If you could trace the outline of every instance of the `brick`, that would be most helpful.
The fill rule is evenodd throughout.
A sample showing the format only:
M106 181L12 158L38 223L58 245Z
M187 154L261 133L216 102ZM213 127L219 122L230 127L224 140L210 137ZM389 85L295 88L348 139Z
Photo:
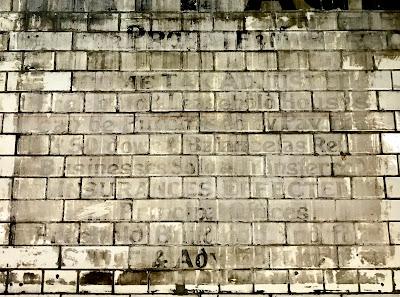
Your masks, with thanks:
M346 106L345 98L345 94L342 92L314 92L313 97L313 101L314 109L318 111L344 111Z
M379 134L349 134L348 136L349 152L352 154L379 154L381 151L381 146Z
M82 112L83 110L84 98L83 94L77 93L65 93L57 94L57 93L53 95L52 106L52 111L61 113L64 112Z
M381 134L382 140L382 149L383 153L399 153L400 151L400 139L399 134L395 134L383 133L385 134Z
M279 136L280 135L275 135L255 134L250 134L249 137L248 141L249 145L249 150L250 154L261 154L276 153L280 153L281 151L281 140Z
M393 288L392 274L391 271L385 270L361 270L359 275L360 289L361 292L392 292Z
M287 246L283 247L271 247L271 268L335 268L337 264L336 263L337 258L336 249L329 247L296 246Z
M85 199L101 199L99 198L109 199L114 197L115 189L115 182L114 178L83 178L82 180L81 193L81 197Z
M11 114L4 117L3 128L3 132L8 133L25 133L46 134L66 133L68 124L68 116L64 115L46 114Z
M21 245L69 245L78 243L79 231L79 225L72 223L51 223L47 224L39 223L17 223L15 227L15 243Z
M127 198L131 199L132 197L137 198L147 198L149 195L149 180L146 178L118 178L116 182L116 198L123 198L121 199Z
M290 134L282 134L281 137L282 149L282 153L287 154L312 154L314 151L314 147L313 138L311 134L294 135Z
M400 197L400 182L399 184L400 178L396 177L388 177L385 179L386 189L387 193L386 193L388 198L395 198Z
M185 111L210 111L214 110L214 94L212 93L206 92L202 92L200 93L186 93L184 94L183 103L183 107Z
M347 97L348 103L348 110L353 111L354 111L377 110L377 99L376 92L368 91L370 92L361 91L358 91L354 92L349 92Z
M299 271L289 271L289 280L290 284L289 285L291 292L302 293L309 293L314 292L318 290L322 290L324 286L323 276L323 272L317 270L313 271L309 270L301 270Z
M73 114L70 118L70 124L69 129L71 133L101 134L122 133L128 133L133 132L134 118L132 115L126 114L113 115L105 114Z
M151 110L154 111L182 111L183 109L183 98L182 93L153 93L152 98Z
M331 121L331 126L333 131L377 131L394 130L395 128L393 113L387 112L348 112L346 113L337 113L332 116Z
M80 243L86 245L112 245L113 241L113 225L109 223L82 223L80 229Z
M250 184L249 179L245 177L217 177L217 198L250 198L249 182Z
M24 64L23 66L25 70L54 70L54 61L55 57L54 53L48 52L26 52L24 56Z
M22 65L22 54L20 53L15 53L1 52L0 55L1 59L0 66L0 70L5 71L17 71L21 69Z
M200 156L200 175L246 175L250 176L257 175L263 175L264 171L263 158L259 157L241 156L234 157L228 156Z
M85 135L84 140L84 154L91 155L105 155L114 154L116 149L116 139L115 135Z
M206 155L214 152L214 139L213 135L195 134L191 134L187 135L183 135L183 153L186 154L191 154Z
M288 178L284 178L283 189L284 187L284 193L286 198L317 198L317 179L315 178L294 178L286 177Z
M50 154L55 155L77 155L82 154L83 144L83 137L78 135L77 136L73 135L52 135L50 138L50 144L51 142L50 150Z
M313 32L280 32L274 35L274 44L276 49L281 50L324 50L324 36L322 32Z
M59 157L17 157L13 166L14 170L14 176L31 176L36 177L45 176L49 177L54 176L61 176L64 171L63 163L65 158Z
M120 61L119 60L119 53L115 52L89 52L88 55L88 70L118 70L119 68Z
M383 175L398 175L398 165L395 156L385 155L378 155L376 156L347 156L343 159L340 157L333 157L333 167L334 175L338 176L339 175L355 176L360 175L378 176Z
M355 226L356 236L356 240L357 244L363 245L370 244L389 244L389 236L388 227L386 223L356 223Z
M62 220L63 210L63 205L62 201L54 201L36 200L34 201L30 200L24 201L16 201L12 203L12 207L14 212L15 220L19 222L53 222Z
M199 129L199 123L198 114L194 113L170 113L168 114L140 114L136 116L135 123L135 131L140 132L150 132L179 133L197 132Z
M269 208L268 212L270 221L287 221L291 222L322 221L335 221L335 216L334 211L335 205L334 201L324 200L281 200L276 199L271 200L268 206Z
M0 155L13 155L15 152L16 135L0 135L0 144L1 142L0 151Z
M49 93L22 93L20 97L20 110L23 112L50 112L52 108L52 95Z
M288 271L272 270L256 270L254 275L255 287L255 291L259 292L284 293L288 293Z
M57 268L58 256L58 248L48 247L26 247L22 246L18 247L2 246L4 247L0 247L0 254L2 255L0 265L1 267L18 268L33 268L37 267L46 268Z
M400 110L400 99L399 94L398 92L394 92L387 91L385 92L378 92L379 98L379 104L380 110Z
M342 54L343 64L343 69L346 70L373 70L374 68L373 55L367 52L347 52Z
M198 77L195 73L189 72L180 72L164 74L152 73L138 73L140 74L125 72L112 73L110 72L74 72L74 79L73 90L80 91L116 91L153 90L165 91L170 90L199 90L199 84Z
M388 52L386 53L380 54L378 53L374 55L375 66L379 69L393 69L395 70L400 69L400 58L397 52Z
M64 219L68 221L129 221L131 217L131 203L124 201L111 201L89 200L69 200L65 202L65 206Z
M307 156L267 156L266 161L266 175L269 176L331 176L331 159L327 156L323 157Z
M49 178L47 185L47 199L75 199L79 198L80 194L80 179L76 178Z
M150 109L150 95L148 94L143 93L141 94L120 94L119 97L119 108L121 112L134 112L149 111Z
M337 220L342 221L376 221L381 219L381 215L382 213L380 201L376 200L365 201L361 200L340 200L336 202L336 214Z
M204 244L208 245L217 243L217 224L213 223L204 223L184 223L183 228L183 240L184 244L196 245L197 244Z
M198 171L198 162L196 157L190 156L133 156L133 175L136 176L192 176L197 175Z
M217 154L230 155L241 154L245 154L249 152L249 148L248 137L249 136L241 134L237 135L221 134L216 134L214 137L215 146L215 150Z
M300 130L305 131L330 131L329 118L327 113L313 113L305 112L303 113L265 113L265 121L266 131L296 131Z
M246 61L247 69L250 70L259 70L263 71L268 70L276 70L277 68L277 58L275 53L271 52L249 52L247 53L246 54Z
M145 154L149 153L149 137L146 135L120 135L118 136L117 137L117 154L129 155L132 154Z
M383 178L379 177L353 177L352 180L353 197L359 199L372 199L381 198L385 197L384 188L384 183Z
M27 32L12 32L10 35L10 50L25 50L29 51L44 50L72 50L72 33L66 32Z
M216 94L216 110L219 111L279 111L279 101L278 94L274 92L220 92Z
M285 232L285 228L284 224L280 223L257 223L253 225L253 244L269 245L272 244L286 244Z
M132 245L137 244L148 244L149 225L142 223L115 223L115 243L118 244Z
M153 198L177 198L182 197L182 178L178 177L154 177L150 178L150 197Z
M69 269L120 269L127 268L128 262L128 247L62 247L61 252L61 256L63 260L62 268Z
M5 199L7 200L11 198L12 190L12 180L7 178L1 178L0 181L0 198L1 200Z
M14 181L13 189L14 187L13 196L14 199L44 199L46 191L46 178L16 178Z
M350 292L358 292L358 275L356 270L341 270L327 270L324 272L325 286L327 290L343 291Z
M205 177L184 177L183 180L183 196L189 198L205 198L203 199L212 198L216 198L216 183L215 178Z
M7 87L9 91L69 91L71 86L71 73L65 72L32 72L22 73L10 72L8 78Z
M355 71L350 71L342 72L334 71L328 72L327 85L327 90L351 90L355 91L378 90L391 90L391 76L389 71L362 71L359 70Z
M59 70L85 70L87 67L87 54L88 53L84 52L68 51L70 52L57 52L56 55L56 69Z
M296 91L298 92L281 92L280 97L280 105L281 110L286 111L310 111L312 108L311 92L302 92Z
M279 69L282 70L305 70L309 69L309 57L307 52L299 51L282 51L278 53L278 57Z
M73 271L63 270L44 270L44 284L43 291L46 293L56 293L60 292L75 293L77 284L77 272Z
M318 197L333 198L351 198L351 187L350 178L340 178L324 177L320 177L322 178L318 178Z
M73 177L74 176L131 176L132 166L131 158L127 156L117 156L91 157L83 156L81 157L67 157L66 160L65 175Z
M200 130L207 132L261 132L263 129L263 125L262 114L258 113L202 113L200 116Z
M309 56L310 62L310 69L313 70L338 70L341 68L340 61L341 63L340 53L338 52L326 51L314 51L316 52L311 52Z
M398 255L399 251L398 246L376 246L372 247L339 247L338 251L339 257L339 265L344 268L394 268L398 265L399 259ZM372 253L375 256L370 257Z
M251 197L254 198L283 198L284 196L283 183L283 179L281 178L273 178L253 177L255 178L251 178Z

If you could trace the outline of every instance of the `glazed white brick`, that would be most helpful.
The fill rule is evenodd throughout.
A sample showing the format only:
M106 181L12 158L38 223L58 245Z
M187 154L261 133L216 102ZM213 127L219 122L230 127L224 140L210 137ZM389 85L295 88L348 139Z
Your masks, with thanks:
M390 91L387 91L383 92L378 92L379 100L379 105L381 110L400 110L400 92Z
M125 133L129 133L133 132L134 127L134 116L127 114L112 115L106 114L74 114L70 116L70 120L69 131L72 133L99 134Z
M13 155L15 152L16 135L0 135L0 144L1 142L0 149L0 155Z
M72 33L68 32L10 32L10 50L26 50L30 51L45 50L72 50Z
M9 199L11 198L12 188L12 180L7 178L0 178L0 198L1 200L5 199Z
M376 155L374 156L348 156L343 159L340 157L333 157L333 167L334 175L338 176L339 175L355 176L360 175L378 176L385 175L398 175L398 165L396 156L392 155Z
M383 153L400 153L400 134L398 133L388 134L390 133L383 133L385 134L381 134L382 140L382 149Z
M261 113L202 113L200 116L200 130L206 132L261 132L263 129L263 121Z
M128 267L128 247L104 247L98 246L96 247L62 247L61 254L63 261L62 267L66 269L73 269L77 268L90 269L122 269ZM107 255L104 258L100 255Z
M46 190L46 178L16 178L14 181L14 185L13 198L18 199L44 199Z
M69 91L71 87L71 73L67 72L34 72L22 73L10 72L8 78L7 87L9 91Z
M33 133L38 134L48 134L65 133L67 130L69 120L67 115L49 114L24 114L8 114L4 117L3 124L3 133L20 133L29 134Z
M36 247L32 246L26 247L22 246L18 247L2 246L4 247L0 247L0 254L2 255L0 263L0 267L19 268L34 268L38 267L45 268L58 268L58 248L54 247Z
M65 202L64 219L68 221L129 221L131 217L131 203L124 201L114 201L110 200L106 201L94 200L69 200Z
M353 197L357 199L376 199L385 197L384 187L384 181L382 177L353 177L352 180Z
M282 223L254 223L253 226L253 244L269 245L272 244L286 244L285 231L285 225Z
M176 156L134 156L132 164L132 172L133 176L194 176L198 174L198 162L197 157L191 156Z
M297 130L306 131L330 131L329 114L323 113L300 112L298 113L265 113L265 126L266 131L299 131Z
M331 176L331 158L326 156L318 156L320 157L312 156L267 156L266 161L266 175L269 176Z

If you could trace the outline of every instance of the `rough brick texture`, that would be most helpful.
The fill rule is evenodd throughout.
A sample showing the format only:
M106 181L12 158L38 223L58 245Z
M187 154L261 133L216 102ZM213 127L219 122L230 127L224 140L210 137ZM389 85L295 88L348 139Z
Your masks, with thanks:
M185 1L195 12L180 12L180 1L132 1L2 0L0 4L0 226L0 293L58 296L62 294L190 294L249 293L276 296L366 297L389 293L388 297L399 296L400 286L400 36L400 13L379 11L279 12L244 12L245 1Z

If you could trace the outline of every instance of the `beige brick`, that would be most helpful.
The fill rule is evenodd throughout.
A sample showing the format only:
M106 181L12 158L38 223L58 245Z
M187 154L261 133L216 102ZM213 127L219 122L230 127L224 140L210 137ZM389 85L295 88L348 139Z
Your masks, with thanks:
M133 156L133 176L138 176L194 176L198 174L198 162L197 157L191 156Z
M288 272L279 270L256 270L254 278L255 282L255 291L259 292L260 291L264 292L279 293L288 293Z
M356 112L352 113L337 113L332 115L331 121L332 131L377 131L394 130L395 128L393 113L373 112L365 113L367 112Z
M280 247L271 247L271 268L335 268L336 266L337 256L336 249L331 247L323 247L301 246L287 246L283 247L279 246Z
M30 200L24 201L20 200L12 203L13 213L17 222L53 222L62 220L63 212L63 203L62 201Z
M263 71L268 70L276 70L277 68L277 58L275 53L271 52L249 52L247 53L246 54L246 61L247 69L250 70L259 70Z
M209 154L214 152L214 139L213 135L197 134L190 134L188 135L183 135L183 153L186 154L199 154L197 155Z
M15 178L13 188L14 189L13 198L18 199L44 199L46 191L46 178Z
M30 51L43 50L71 50L72 46L72 33L68 32L12 32L10 35L10 50L26 50Z
M73 269L77 268L84 269L122 269L128 267L128 247L62 247L61 252L61 256L63 260L62 267L68 269Z
M91 155L103 155L114 154L116 150L116 139L115 135L85 135L84 140L84 154Z
M45 135L21 135L18 140L17 146L17 150L18 154L23 155L45 155L49 153L50 144L49 140L49 136Z
M252 233L251 224L249 223L218 223L218 243L224 245L230 244L232 245L247 244L251 244Z
M368 201L364 200L337 200L336 203L336 216L337 220L342 221L376 221L381 220L382 216L382 208L379 200L372 200Z
M322 177L318 179L318 197L327 198L351 198L351 185L350 178L342 178Z
M294 70L292 69L298 70L302 70L309 69L309 62L308 53L304 51L305 52L297 51L282 51L278 53L278 57L279 69L282 70Z
M131 217L131 203L124 201L111 201L89 200L70 200L65 202L65 210L64 219L68 221L129 221Z
M357 199L377 199L385 197L384 188L384 182L382 177L353 177L352 180L353 197Z
M77 284L77 272L73 271L63 270L45 270L44 275L44 286L43 291L46 293L55 293L60 292L75 293Z
M310 52L309 56L310 64L310 69L313 70L336 70L340 69L340 63L341 61L340 52L324 51L313 51L315 52Z
M80 195L80 178L49 178L47 185L47 199L78 199Z
M180 154L182 150L181 148L182 146L182 139L181 135L172 134L170 135L150 135L150 153L153 154Z
M266 161L266 175L269 176L331 176L331 158L327 156L318 156L320 157L312 156L267 156Z
M1 59L0 66L0 70L5 71L17 71L21 69L22 65L22 54L20 53L13 53L1 52L0 55ZM1 20L4 21L4 19Z
M323 290L324 284L323 275L323 271L313 270L315 271L309 270L297 270L295 271L289 271L289 280L290 284L289 285L291 292L302 293L309 293L314 292L319 290Z
M249 178L245 177L217 177L217 198L250 198L250 183Z
M335 212L334 214L335 205L334 201L324 200L281 200L277 199L275 200L271 200L268 206L269 220L274 221L297 221L301 222L310 221L333 221L335 218Z
M87 93L85 97L85 111L90 112L115 112L117 107L117 98L116 94L100 93Z
M294 134L281 134L282 152L282 153L287 154L311 154L315 151L314 150L313 136L310 134L292 135Z
M149 153L149 139L148 135L121 135L117 136L117 154L128 154L126 155L135 154L145 154Z
M249 151L248 135L242 134L215 134L214 136L215 150L217 154L227 154L231 155L242 154L247 154Z
M10 290L9 288L10 293L41 293L42 272L38 270L19 270L17 271L11 271L9 277L9 282Z
M119 53L117 52L89 52L88 55L88 70L118 70L119 68Z
M400 99L399 94L398 92L390 91L387 91L383 92L378 92L379 98L379 105L381 110L400 110Z
M377 155L375 156L346 156L345 158L339 157L333 157L333 167L334 175L338 176L341 175L353 176L362 175L376 176L385 175L398 175L398 166L397 161L395 156L387 155Z
M82 180L81 193L81 197L84 199L113 199L115 191L115 178L83 178Z
M101 134L128 133L132 133L133 131L134 118L133 115L125 114L114 115L104 114L74 114L70 116L70 124L69 129L71 133Z
M198 114L194 113L171 113L167 114L140 114L136 116L135 131L140 132L159 132L176 133L197 132L199 128L199 123Z
M101 157L97 156L91 157L85 156L80 157L67 157L66 160L65 175L70 177L87 176L131 176L132 166L131 158L127 156L103 156Z
M204 244L208 245L217 243L217 223L205 223L201 222L199 223L184 223L183 228L184 236L183 240L184 244L195 245L200 244L200 245Z
M247 175L251 176L256 175L264 175L263 157L237 156L235 157L231 156L200 156L200 175Z
M207 177L184 177L183 180L183 196L189 198L216 198L216 183L215 178Z
M262 114L258 113L202 113L200 116L200 130L206 132L261 132L263 129L263 123Z
M153 93L152 95L152 99L151 110L154 111L182 111L183 109L183 98L182 93Z
M148 242L149 227L148 224L140 223L115 223L115 244L127 244L131 245L140 244L147 244Z
M4 117L3 126L3 132L6 133L41 134L49 134L64 133L67 131L68 123L68 115L44 114L8 114Z
M400 59L398 53L394 52L388 52L386 53L378 53L374 55L375 66L379 69L400 69Z
M83 136L77 135L52 135L50 138L50 144L51 142L50 150L50 154L55 155L78 155L82 154L83 144Z
M120 94L118 100L119 98L119 108L121 112L134 112L149 111L150 109L150 94L143 93L139 93L137 94Z
M50 52L26 52L24 56L24 64L23 66L25 70L54 70L54 65L55 57L54 53Z
M14 165L14 176L27 176L38 177L42 176L46 177L61 176L64 171L64 157L16 157Z
M360 288L361 292L393 292L393 286L392 275L391 271L387 270L359 270L359 276Z
M82 223L80 229L80 243L86 245L112 245L113 241L113 225L109 223Z
M149 180L146 178L117 178L116 185L116 198L123 198L121 199L127 198L131 199L132 198L147 198L149 195Z
M183 243L183 236L182 223L149 223L149 245L178 245Z
M329 92L314 92L313 95L313 101L314 109L320 111L344 111L346 106L345 96L344 92L336 91L331 91Z
M400 178L398 177L386 177L385 179L386 189L387 193L386 193L388 198L395 198L400 197Z
M83 94L77 93L56 93L53 95L52 106L52 111L57 112L79 112L83 111L84 99L84 98Z
M343 61L343 69L348 70L372 70L373 68L373 63L372 54L371 54L367 52L345 52L342 57Z
M346 134L331 133L327 134L314 134L315 152L319 155L339 155L348 152L347 143L347 139Z
M297 112L299 113L265 113L265 121L266 131L306 131L330 131L329 117L330 116L326 113Z
M182 197L182 178L178 177L150 177L150 198L177 198Z
M0 178L0 198L1 200L5 199L7 200L11 198L12 190L12 180L7 178Z
M389 244L389 234L388 227L386 223L355 223L356 239L356 243L360 245L377 244Z
M215 69L218 70L244 70L245 68L245 53L243 52L231 52L227 53L225 53L219 52L215 53Z
M210 111L214 110L214 94L210 92L206 92L194 93L189 92L191 93L184 93L183 100L183 107L185 111Z
M349 152L352 154L379 154L381 151L381 147L379 134L349 134L348 136Z
M85 70L87 67L87 53L85 52L81 52L70 51L66 52L57 52L56 57L56 69L59 70Z
M356 270L327 270L324 272L325 286L327 290L338 291L354 292L358 292L358 274Z
M344 268L374 268L372 269L381 268L396 268L398 265L400 260L398 255L399 251L399 246L370 246L360 247L355 246L355 247L338 247L339 265ZM375 256L371 257L371 254Z
M285 231L285 225L282 223L254 223L253 226L253 244L269 245L272 244L286 244Z
M110 13L106 14L100 13L98 14L91 14L89 18L88 27L89 25L89 31L118 31L118 14L114 14Z
M248 139L249 145L249 150L250 154L259 154L280 153L281 151L281 140L279 136L280 135L275 135L255 134L250 134Z
M52 108L52 102L51 104L52 96L50 93L22 93L20 99L20 110L24 112L50 112Z
M200 75L200 91L238 91L243 89L255 91L259 91L263 90L263 78L262 73L258 72L229 72L225 73L221 72L201 72Z

